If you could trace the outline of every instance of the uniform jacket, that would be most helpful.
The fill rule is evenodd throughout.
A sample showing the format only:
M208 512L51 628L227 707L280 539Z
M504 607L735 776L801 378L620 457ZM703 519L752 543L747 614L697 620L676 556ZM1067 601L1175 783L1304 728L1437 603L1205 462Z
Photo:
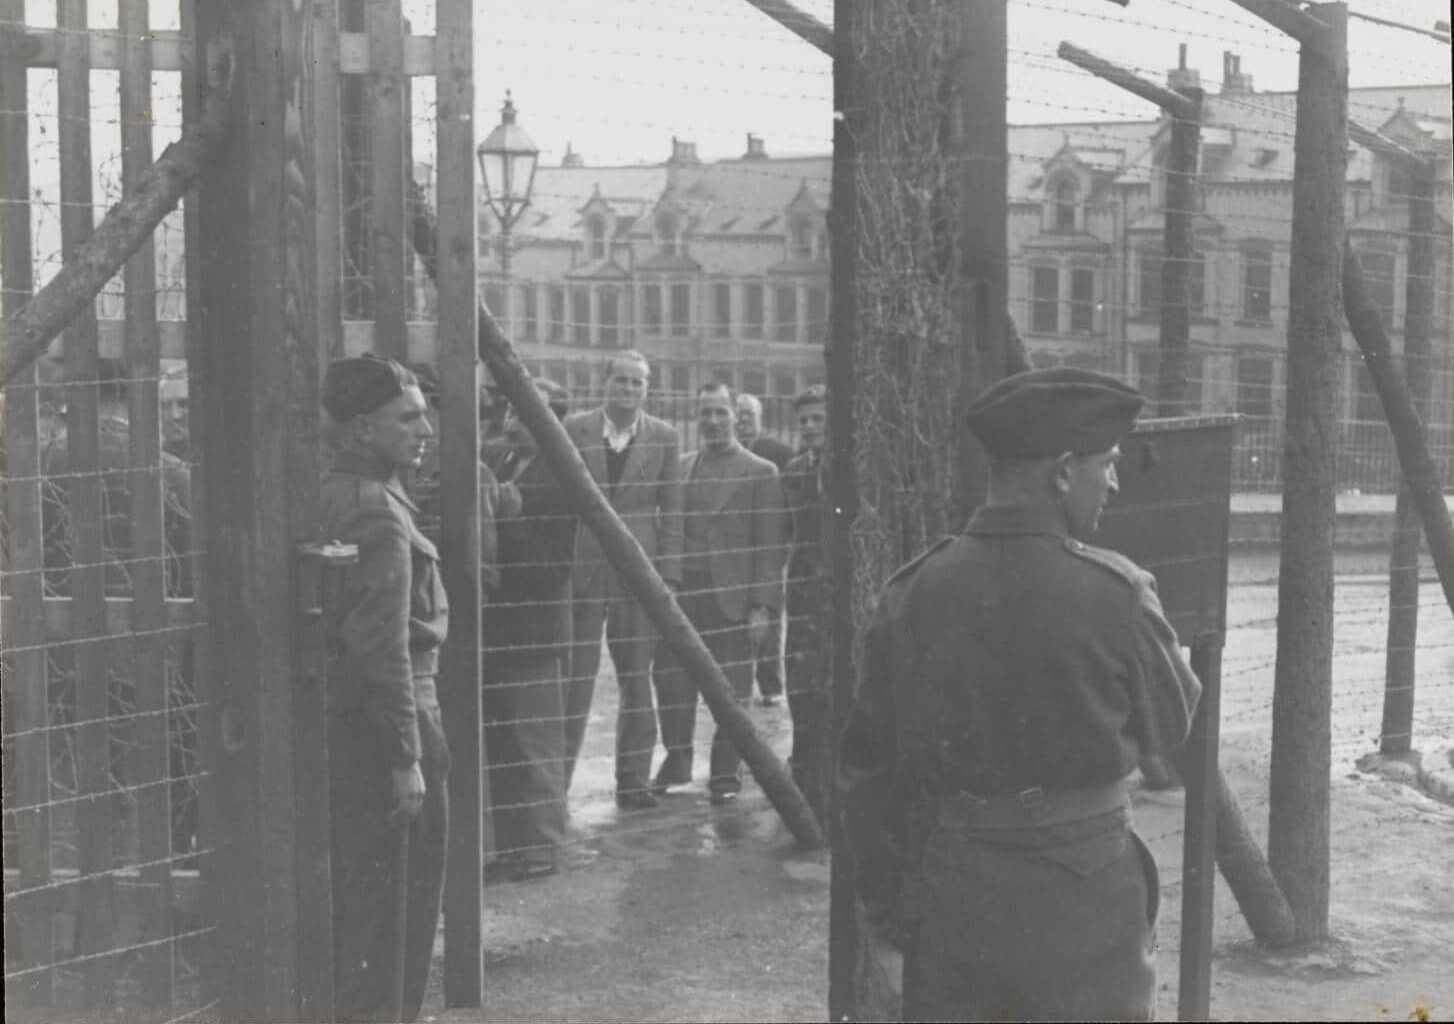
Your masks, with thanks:
M731 621L745 621L749 605L758 605L776 614L783 605L783 570L787 553L788 521L779 475L773 465L736 444L725 456L727 479L692 482L701 451L686 454L681 461L685 516L704 516L708 527L710 579L722 613Z
M748 451L772 463L781 473L794 454L791 447L776 438L764 433L745 446Z
M1058 511L1046 506L989 506L976 512L963 534L947 539L889 579L868 629L857 697L840 750L840 781L863 894L869 902L892 902L901 874L916 867L904 862L908 824L904 812L915 800L947 796L966 790L984 798L1039 787L1047 791L1093 787L1123 779L1146 753L1174 754L1184 741L1200 688L1159 605L1153 577L1122 555L1069 538Z
M679 482L679 439L676 430L666 422L642 412L637 434L632 443L619 483L613 487L609 484L603 429L606 411L599 408L568 416L563 424L596 482L664 579L679 583L681 575L682 526L680 516L683 501ZM578 532L575 573L572 578L573 592L578 598L589 595L609 566L593 533L583 529Z
M340 452L323 480L321 498L323 538L358 545L358 562L345 570L343 594L336 622L337 660L330 673L330 708L336 713L361 713L378 735L382 757L399 766L420 759L418 709L437 706L433 683L438 665L438 652L448 628L448 603L440 577L436 547L415 525L415 507L394 475L367 458L351 452Z
M792 457L782 475L782 483L792 527L792 546L788 564L788 580L787 603L790 616L816 615L823 606L826 594L823 584L823 553L821 549L824 480L822 453L806 451Z

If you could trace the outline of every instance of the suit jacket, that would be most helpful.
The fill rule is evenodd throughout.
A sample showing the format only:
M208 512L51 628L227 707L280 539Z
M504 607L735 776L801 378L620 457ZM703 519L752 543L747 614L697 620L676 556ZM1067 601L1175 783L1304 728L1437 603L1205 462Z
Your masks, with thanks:
M686 454L681 462L685 516L703 515L708 529L708 566L720 610L729 620L740 622L746 619L748 605L759 605L776 614L783 606L783 574L787 553L789 522L779 475L773 464L736 444L727 458L727 478L691 483L701 451Z
M823 461L821 453L804 452L792 457L782 475L782 483L792 523L792 546L788 564L788 611L791 616L816 615L827 601L821 544L821 525L823 513Z
M754 454L772 463L780 472L784 470L794 455L793 449L786 444L774 437L764 434L755 439L751 444L746 445L747 449Z
M642 412L637 434L631 445L620 480L614 487L609 483L603 430L605 419L603 407L568 416L564 425L595 481L664 579L679 584L681 576L682 524L681 520L682 494L679 482L679 440L677 431L665 421ZM613 578L595 535L583 527L578 533L575 570L571 578L575 597L588 597L603 577Z

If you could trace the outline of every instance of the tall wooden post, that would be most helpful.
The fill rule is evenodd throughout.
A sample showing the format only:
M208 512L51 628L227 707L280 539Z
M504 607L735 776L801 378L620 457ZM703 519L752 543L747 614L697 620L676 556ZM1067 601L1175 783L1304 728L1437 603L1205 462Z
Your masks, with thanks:
M826 351L828 390L828 480L823 539L832 595L826 631L832 738L843 734L855 691L854 561L850 531L858 512L854 427L855 351L857 340L858 215L857 158L862 102L855 48L859 0L835 0L833 45L834 135L830 219L831 281L830 334ZM842 825L836 787L829 786L828 825L832 853L830 883L828 1019L842 1022L857 1017L855 974L858 952L854 874ZM836 765L836 741L830 746L830 765Z
M957 34L951 84L953 99L948 135L959 228L956 258L959 294L959 330L961 337L960 387L955 411L956 473L954 479L956 512L964 518L983 501L987 488L987 463L984 451L965 426L965 410L985 387L1007 375L1008 300L1007 185L1007 4L994 2L959 4L953 12Z
M1419 602L1419 546L1422 533L1418 509L1405 479L1397 496L1389 572L1389 620L1387 632L1386 677L1379 752L1389 756L1405 755L1411 751ZM1431 390L1430 361L1430 334L1434 297L1434 161L1410 161L1411 194L1408 198L1408 255L1404 336L1404 375L1421 418L1427 423Z
M189 253L189 278L198 274L200 307L190 311L206 344L194 348L193 382L207 442L201 485L209 514L204 542L214 693L221 705L220 749L212 751L215 795L229 813L217 816L217 877L224 881L220 910L223 1019L297 1020L299 976L296 789L295 743L317 741L294 733L297 629L294 611L295 542L312 537L319 477L318 413L319 363L311 183L314 177L307 42L311 15L306 6L272 0L243 5L197 4L197 45L214 72L230 65L235 73L228 150L199 184L198 251Z
M1297 110L1288 340L1288 374L1277 642L1273 705L1268 861L1293 911L1300 942L1317 941L1327 936L1330 888L1329 859L1334 544L1338 374L1343 323L1340 278L1342 255L1347 135L1346 4L1316 4L1298 16L1312 23L1302 30ZM1280 18L1297 9L1278 7Z
M1165 173L1164 235L1157 394L1157 415L1164 417L1183 416L1188 377L1190 330L1190 269L1194 254L1193 220L1195 207L1197 169L1200 149L1200 110L1203 90L1193 87L1178 89L1195 108L1188 111L1185 103L1170 111L1171 126Z

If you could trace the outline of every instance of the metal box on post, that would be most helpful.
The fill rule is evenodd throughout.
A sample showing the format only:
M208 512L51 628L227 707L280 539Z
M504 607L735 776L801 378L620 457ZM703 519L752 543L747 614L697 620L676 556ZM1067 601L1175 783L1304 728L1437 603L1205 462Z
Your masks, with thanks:
M1226 634L1232 452L1238 420L1234 415L1142 421L1122 442L1118 470L1119 494L1108 503L1095 542L1123 553L1156 576L1160 600L1183 645L1191 648L1191 663L1204 687L1181 768L1186 788L1183 848L1183 903L1178 1017L1183 1020L1206 1019L1209 1012L1218 783L1221 653Z

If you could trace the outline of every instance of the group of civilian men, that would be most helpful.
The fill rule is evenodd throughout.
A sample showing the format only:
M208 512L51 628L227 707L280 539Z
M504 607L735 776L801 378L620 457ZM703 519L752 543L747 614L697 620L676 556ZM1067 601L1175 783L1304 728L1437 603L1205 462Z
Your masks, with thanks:
M333 362L325 378L323 401L336 457L323 485L323 534L359 546L359 562L349 569L334 629L336 654L330 740L334 830L335 968L338 1019L413 1019L418 1013L440 901L447 808L443 795L449 764L433 677L449 620L436 547L419 525L420 511L404 482L424 467L437 420L427 381L391 360L369 356ZM513 881L556 872L566 825L566 795L581 754L604 640L619 688L615 751L615 800L624 812L648 810L667 792L693 782L697 691L573 509L531 432L497 398L482 400L481 491L484 674L482 687L496 858L486 870ZM543 379L535 382L614 510L669 586L743 703L749 699L759 661L772 671L780 641L772 629L789 606L787 692L794 719L793 774L821 808L827 720L812 644L825 394L813 387L794 399L803 450L779 467L738 440L739 409L750 434L760 434L761 403L742 401L728 384L704 384L695 398L700 449L682 456L678 430L644 410L651 369L641 352L624 351L610 361L601 406L567 416L563 388ZM711 804L728 804L742 791L741 757L721 732L712 739L707 785ZM658 737L666 753L652 774ZM763 697L777 697L768 673Z

